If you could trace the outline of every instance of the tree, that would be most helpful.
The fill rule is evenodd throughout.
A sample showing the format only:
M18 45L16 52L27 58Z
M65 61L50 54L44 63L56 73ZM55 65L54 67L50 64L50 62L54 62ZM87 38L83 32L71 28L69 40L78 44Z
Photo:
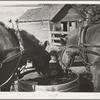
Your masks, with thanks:
M82 16L84 16L82 17L86 19L88 17L90 21L90 23L95 24L99 23L100 21L100 4L75 4L71 6L81 15Z

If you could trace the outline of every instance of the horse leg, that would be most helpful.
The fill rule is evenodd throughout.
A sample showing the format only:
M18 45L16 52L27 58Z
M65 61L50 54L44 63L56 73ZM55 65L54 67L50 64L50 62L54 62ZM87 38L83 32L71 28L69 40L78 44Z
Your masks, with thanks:
M100 67L99 69L100 64L99 66L97 65L95 66L91 66L91 71L93 78L92 79L94 87L94 90L92 91L96 92L100 92Z

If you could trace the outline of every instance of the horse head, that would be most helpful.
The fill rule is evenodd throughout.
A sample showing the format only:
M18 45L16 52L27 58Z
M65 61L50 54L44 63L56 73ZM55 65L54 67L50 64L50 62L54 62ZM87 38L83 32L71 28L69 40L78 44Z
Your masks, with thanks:
M34 66L39 74L42 73L45 77L45 75L49 75L50 73L50 65L49 67L50 54L45 50L46 46L46 43L43 44L45 45L40 45L40 41L37 39L36 39L34 35L30 34L27 32L23 30L21 32L20 30L20 35L22 40L22 44L25 50L25 58L28 60L32 61L33 66Z
M64 48L63 50L58 51L58 57L59 63L62 68L64 72L64 73L68 72L68 70L71 66L71 65L73 62L75 58L75 56L79 54L79 50L76 48L68 48L70 47L66 48L68 47Z
M79 54L79 51L77 47L78 43L78 35L75 31L75 34L71 33L71 34L67 36L70 38L65 39L67 40L61 39L61 44L63 42L64 45L62 45L63 47L59 49L58 54L58 59L61 66L64 71L64 73L66 73L74 59L75 56Z

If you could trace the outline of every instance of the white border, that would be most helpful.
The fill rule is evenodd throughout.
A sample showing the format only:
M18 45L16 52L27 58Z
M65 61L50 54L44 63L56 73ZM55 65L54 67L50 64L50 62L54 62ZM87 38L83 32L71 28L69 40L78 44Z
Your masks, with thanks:
M79 93L71 92L73 93L65 92L67 93L63 92L65 93L51 92L4 92L6 93L3 92L1 93L0 94L0 99L92 99L97 100L95 99L100 99L100 93Z
M0 1L0 5L13 5L26 4L100 4L100 1L69 1L71 0L67 1L30 1L26 0L28 1Z

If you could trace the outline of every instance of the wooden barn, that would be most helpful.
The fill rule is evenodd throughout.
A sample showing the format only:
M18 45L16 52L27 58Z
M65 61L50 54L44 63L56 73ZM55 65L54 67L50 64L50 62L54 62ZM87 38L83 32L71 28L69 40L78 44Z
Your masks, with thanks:
M79 27L79 21L83 19L72 7L70 4L46 4L42 6L42 7L34 9L30 9L25 12L18 20L19 24L19 28L22 29L24 29L33 34L41 41L47 40L53 45L59 45L59 41L61 34L70 34L70 32L73 32L74 34L75 30Z

